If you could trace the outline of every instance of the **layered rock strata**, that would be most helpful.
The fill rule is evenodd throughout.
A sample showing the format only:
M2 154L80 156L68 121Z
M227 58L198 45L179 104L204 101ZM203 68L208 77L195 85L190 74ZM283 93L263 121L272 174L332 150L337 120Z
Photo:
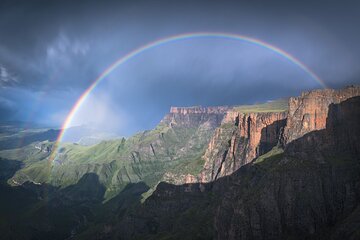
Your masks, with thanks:
M307 133L316 130L325 129L330 104L337 104L350 98L360 95L360 87L356 86L350 86L346 88L338 90L329 89L321 90L315 90L304 92L298 97L293 97L289 99L289 109L286 126L284 131L283 144L285 145L294 140L301 137Z
M257 157L271 150L278 142L286 122L286 112L252 113L241 113L234 111L229 111L224 119L222 126L215 130L215 132L209 144L204 156L205 161L204 168L201 174L201 181L206 182L211 181L223 176L229 175L243 165L248 163Z
M283 111L275 112L255 112L245 113L239 112L234 109L227 111L220 127L216 129L214 134L203 157L205 161L204 168L199 177L200 181L204 182L208 182L230 174L260 156L270 151L273 147L278 145L284 148L291 142L299 138L312 131L325 129L330 105L339 103L353 97L360 95L360 87L356 86L350 86L343 89L337 90L329 89L315 90L303 93L298 97L293 97L289 99L289 107L287 112Z

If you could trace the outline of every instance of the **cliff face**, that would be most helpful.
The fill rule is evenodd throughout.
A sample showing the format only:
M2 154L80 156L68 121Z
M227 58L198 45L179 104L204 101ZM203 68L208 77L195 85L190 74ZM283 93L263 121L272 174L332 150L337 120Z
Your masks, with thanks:
M242 165L247 164L255 158L271 150L278 142L286 121L286 112L251 113L242 113L234 111L228 111L221 126L216 130L209 144L204 156L205 161L204 168L201 174L201 180L204 182L215 180L220 177L228 175L239 169Z
M323 129L326 127L326 120L328 113L329 105L333 103L337 104L349 98L360 95L360 87L352 86L339 90L328 89L324 90L315 90L302 93L302 95L298 97L293 97L289 99L289 111L283 140L285 145L311 131Z
M171 107L169 113L161 120L160 125L168 125L170 128L177 125L185 127L191 127L200 125L205 124L210 128L215 128L219 126L225 114L229 107Z
M159 126L165 127L170 129L180 137L183 137L185 132L191 132L192 136L183 145L175 146L177 149L177 158L185 159L180 169L169 169L163 176L162 181L170 182L176 184L190 183L199 181L198 173L199 173L203 166L203 162L201 158L209 141L215 130L220 126L225 114L229 108L225 107L171 107L170 113L166 115L160 123ZM166 141L162 144L168 144ZM153 148L157 148L155 144Z
M358 239L360 226L360 170L359 145L360 127L359 121L360 115L360 97L349 99L339 104L330 104L326 120L325 129L311 132L289 143L284 152L267 157L260 162L253 162L242 167L231 175L206 184L186 184L179 186L161 183L151 197L134 211L122 219L114 228L116 235L129 239L137 237L147 239L165 238L174 239L190 239L196 236L202 239L296 239Z
M126 140L107 141L91 147L65 145L61 150L61 156L54 161L51 176L60 185L67 181L74 185L62 188L54 188L46 184L36 184L45 181L36 179L48 165L46 158L49 154L43 146L33 144L16 151L18 159L30 164L19 170L17 166L10 164L14 151L1 151L2 158L0 162L5 170L0 180L4 181L11 177L23 177L36 183L20 185L17 190L26 189L22 196L0 183L3 210L6 214L4 219L12 220L1 225L6 238L23 239L35 238L48 239L55 235L62 239L72 237L82 239L241 239L247 240L278 239L340 239L360 239L360 97L351 97L359 94L359 88L351 87L340 91L329 90L313 91L290 100L291 114L277 110L276 105L271 111L265 112L266 108L247 106L246 110L221 108L173 108L155 129L137 134ZM31 194L31 199L24 198L33 187L40 195ZM18 237L27 231L34 234L28 238ZM104 204L103 197L115 196ZM25 225L19 227L24 211L26 221L21 221ZM61 223L43 220L62 219ZM164 180L180 185L158 182ZM19 204L14 208L7 208L14 203ZM49 217L42 217L44 212L49 213ZM270 151L276 144L280 147ZM156 190L148 188L156 186Z
M256 112L256 107L254 112L243 113L235 110L235 109L227 111L221 126L216 130L203 157L205 161L204 168L200 176L200 181L205 182L212 181L220 177L231 174L242 166L271 150L275 146L280 144L284 147L292 141L301 137L305 134L315 130L320 130L325 128L328 114L329 105L339 103L352 97L360 95L360 87L351 86L344 89L338 90L327 89L323 90L316 90L302 93L300 97L294 97L289 99L289 107L288 111Z
M349 99L339 104L330 104L325 125L325 129L311 132L289 143L284 153L267 159L262 164L255 164L244 169L232 178L228 193L222 200L215 217L216 239L278 239L282 238L303 239L356 239L359 235L359 223L354 219L359 219L360 189L360 161L359 154L360 146L359 142L360 130L360 97ZM246 176L253 176L250 181L246 180ZM255 190L248 190L249 186Z
M326 120L325 129L316 131L306 134L302 137L288 144L285 148L288 157L295 156L305 158L313 157L318 162L323 163L328 157L334 157L334 152L339 152L350 153L360 156L360 126L359 122L360 118L360 97L354 97L338 104L330 104Z
M171 107L170 110L170 114L180 114L184 115L189 114L223 114L227 112L228 109L229 111L229 107L225 106L207 107L196 106L194 107Z

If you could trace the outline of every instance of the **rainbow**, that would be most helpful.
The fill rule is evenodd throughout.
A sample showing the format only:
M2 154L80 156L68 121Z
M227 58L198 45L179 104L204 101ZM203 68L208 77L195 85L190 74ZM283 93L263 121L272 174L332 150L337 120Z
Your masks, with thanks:
M271 51L283 57L299 67L316 81L323 87L326 88L326 86L319 76L318 76L308 67L298 59L281 49L277 47L265 42L258 39L242 35L225 33L215 32L198 32L194 33L188 33L166 37L161 39L156 40L140 47L130 52L117 60L112 64L103 72L98 76L95 80L83 93L76 102L68 114L66 119L63 124L53 149L53 153L50 159L53 160L57 152L57 148L63 137L67 128L69 127L75 115L78 110L86 100L88 96L96 86L100 83L113 71L119 66L123 64L133 58L148 50L167 44L189 39L200 38L214 38L236 40L253 44L262 47Z

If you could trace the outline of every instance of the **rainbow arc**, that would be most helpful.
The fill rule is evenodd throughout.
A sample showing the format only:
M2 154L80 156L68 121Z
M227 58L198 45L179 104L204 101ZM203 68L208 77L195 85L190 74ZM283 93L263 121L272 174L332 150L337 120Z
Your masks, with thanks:
M318 75L314 73L311 69L298 59L289 53L275 46L261 40L243 35L225 33L213 32L197 32L195 33L188 33L167 37L151 42L136 49L121 57L112 64L94 80L92 84L86 89L73 106L63 124L60 132L55 144L51 155L49 159L50 163L55 158L59 144L77 112L90 94L101 82L105 80L108 75L118 67L128 61L148 50L160 47L164 45L189 39L204 38L210 38L227 39L250 43L267 49L283 57L300 68L319 84L324 88L326 88L325 84Z

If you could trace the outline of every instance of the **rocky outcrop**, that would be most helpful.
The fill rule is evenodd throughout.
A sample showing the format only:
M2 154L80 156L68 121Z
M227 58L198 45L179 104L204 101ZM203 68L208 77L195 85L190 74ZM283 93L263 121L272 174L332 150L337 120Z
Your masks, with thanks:
M360 97L354 97L338 104L330 104L326 120L325 129L311 132L298 139L295 140L287 145L285 149L287 156L291 157L292 156L307 158L313 157L316 160L322 163L329 157L333 158L333 151L346 153L351 152L352 154L360 156L360 126L359 122L360 118Z
M304 92L300 97L294 97L289 99L289 108L288 112L251 112L243 113L234 109L227 111L221 126L216 130L210 142L203 158L205 159L204 169L201 174L200 178L202 182L212 181L220 177L231 174L242 166L271 150L275 146L279 144L284 147L292 141L297 139L314 130L320 130L325 128L328 115L329 104L339 103L352 97L360 95L360 87L351 86L344 89L338 90L329 89Z
M316 130L324 129L326 126L326 121L328 114L329 105L333 103L336 104L341 102L349 98L360 95L360 87L356 86L350 86L346 88L338 90L329 89L321 90L315 90L303 93L298 97L293 97L289 99L289 111L286 126L284 133L283 144L285 145L296 139L301 137L307 133Z
M207 107L196 106L194 107L171 107L170 109L170 113L173 114L223 114L227 112L230 108L226 106Z
M213 128L219 126L223 118L229 107L171 107L169 113L161 120L160 125L165 124L171 126L173 126L178 124L184 126L192 126L202 124L206 122L209 126Z
M254 164L241 172L234 176L229 191L222 200L215 217L216 239L282 239L286 238L297 239L356 239L359 233L359 222L346 222L349 216L358 214L357 209L360 203L360 161L359 154L360 146L359 142L360 130L360 97L349 99L339 104L330 104L328 112L325 129L311 132L289 143L283 154L266 160L261 164ZM249 180L245 177L253 176ZM251 186L254 190L247 190ZM261 172L265 170L265 175Z
M201 174L201 180L204 182L212 181L232 173L255 158L271 150L278 142L286 122L286 112L250 113L243 113L233 110L227 112L222 124L215 132L209 144L204 156L205 161L204 168Z
M199 167L197 163L199 158L204 154L206 147L215 131L220 125L225 115L229 108L225 107L171 107L170 113L166 115L160 123L159 126L165 128L169 128L173 132L183 137L185 132L191 132L192 137L186 142L178 144L174 148L178 148L176 157L182 159L188 159L181 165L180 169L172 169L164 174L162 180L170 183L177 184L191 183L198 182L200 177L198 175L203 166L203 160ZM158 149L158 141L153 144L153 149ZM196 152L196 154L188 154L192 152ZM165 134L163 139L167 140Z
M276 239L358 239L360 226L359 221L360 191L360 167L359 148L360 125L358 121L360 117L360 97L349 99L342 103L330 105L325 129L311 132L289 143L284 153L271 156L258 163L253 162L242 167L231 175L217 180L211 183L186 184L179 186L163 183L159 184L156 190L148 200L122 219L113 229L112 235L121 236L125 239L137 238L146 239L166 238L171 239L239 239L249 240Z
M34 145L35 149L37 149L42 152L46 153L50 153L52 149L53 145L52 147L52 144L47 141L43 141L45 142L41 142Z
M162 181L177 185L193 183L195 183L199 182L199 178L198 177L191 174L181 174L170 172L166 172L168 173L165 173L162 179Z

